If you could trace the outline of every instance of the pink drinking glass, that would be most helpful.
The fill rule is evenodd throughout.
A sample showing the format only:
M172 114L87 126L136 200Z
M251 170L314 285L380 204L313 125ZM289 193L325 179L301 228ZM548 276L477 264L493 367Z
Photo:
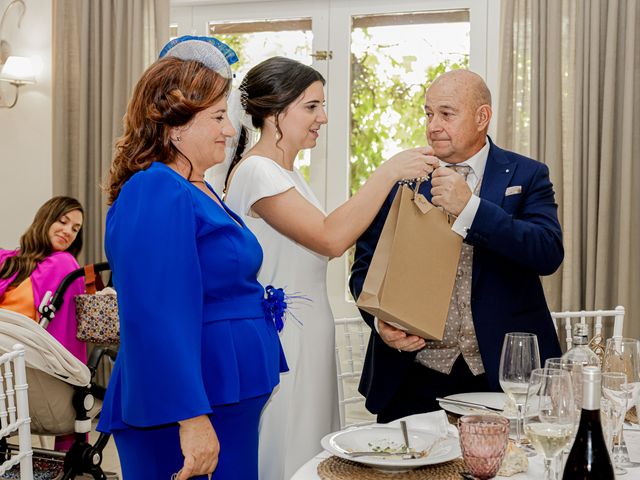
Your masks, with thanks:
M485 480L495 477L504 457L507 445L509 429L509 419L496 415L468 415L461 417L458 421L458 425L461 449L466 468L473 475L480 480Z

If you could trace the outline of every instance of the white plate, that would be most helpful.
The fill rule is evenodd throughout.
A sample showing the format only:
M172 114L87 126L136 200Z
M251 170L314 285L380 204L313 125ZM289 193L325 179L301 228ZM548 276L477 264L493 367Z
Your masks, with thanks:
M448 399L465 401L503 410L507 399L506 393L498 392L472 392L450 395L444 398ZM480 409L475 409L471 407L460 406L442 402L440 407L449 412L460 415L464 415L484 413L491 413ZM507 418L512 419L516 418L515 411L513 414L503 415Z
M402 459L401 455L389 457L379 457L371 456L351 457L347 452L360 451L371 451L376 448L384 449L386 447L393 449L402 447L404 442L400 428L383 425L369 425L332 433L325 436L321 441L322 447L329 452L341 458L360 463L379 469L388 470L405 470L427 465L443 463L452 460L461 456L458 438L451 433L440 441L426 457L413 459ZM418 451L427 449L438 439L434 433L425 430L409 429L409 440L412 450Z

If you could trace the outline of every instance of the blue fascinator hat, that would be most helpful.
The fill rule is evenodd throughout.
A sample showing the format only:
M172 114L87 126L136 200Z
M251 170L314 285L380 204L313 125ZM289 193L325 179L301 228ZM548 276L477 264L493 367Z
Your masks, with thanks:
M238 61L237 55L229 46L215 38L211 37L186 35L174 39L167 43L160 53L159 58L169 56L173 56L183 60L192 60L199 61L225 78L232 78L232 74L230 66Z

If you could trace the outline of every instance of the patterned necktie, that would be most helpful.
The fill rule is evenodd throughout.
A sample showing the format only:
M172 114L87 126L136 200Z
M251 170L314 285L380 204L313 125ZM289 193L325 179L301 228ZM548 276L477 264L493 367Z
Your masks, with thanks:
M452 164L450 165L446 165L446 167L451 169L462 176L466 182L469 173L471 173L472 169L469 165L464 165Z

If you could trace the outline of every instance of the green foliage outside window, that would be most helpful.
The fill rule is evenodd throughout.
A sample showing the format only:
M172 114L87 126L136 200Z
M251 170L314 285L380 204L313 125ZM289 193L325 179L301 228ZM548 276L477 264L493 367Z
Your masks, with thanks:
M352 56L350 183L350 191L352 195L362 186L372 172L385 160L384 153L390 143L395 143L400 150L426 144L426 128L424 110L424 89L440 74L450 70L468 67L468 54L459 63L447 60L428 68L424 82L420 84L407 84L403 75L411 72L416 58L413 54L396 59L385 53L385 46L371 44L360 57ZM388 75L380 75L379 68L380 63L391 64L395 73Z

